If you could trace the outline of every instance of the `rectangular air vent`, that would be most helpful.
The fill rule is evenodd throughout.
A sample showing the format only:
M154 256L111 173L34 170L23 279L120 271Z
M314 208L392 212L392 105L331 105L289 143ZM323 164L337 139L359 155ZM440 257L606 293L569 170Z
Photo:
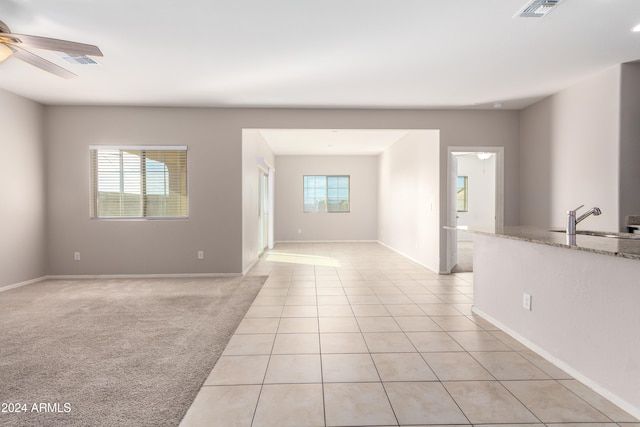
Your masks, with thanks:
M95 60L89 56L81 55L72 55L64 53L60 53L60 57L69 63L79 65L91 65L100 64Z
M526 17L541 18L545 16L555 8L563 0L530 0L514 17Z

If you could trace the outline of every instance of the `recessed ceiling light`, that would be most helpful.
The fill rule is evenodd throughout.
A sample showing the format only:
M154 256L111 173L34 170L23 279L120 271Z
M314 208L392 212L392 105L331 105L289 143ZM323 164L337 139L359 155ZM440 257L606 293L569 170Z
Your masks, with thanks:
M640 24L639 24L635 26L632 30L634 32L640 32Z

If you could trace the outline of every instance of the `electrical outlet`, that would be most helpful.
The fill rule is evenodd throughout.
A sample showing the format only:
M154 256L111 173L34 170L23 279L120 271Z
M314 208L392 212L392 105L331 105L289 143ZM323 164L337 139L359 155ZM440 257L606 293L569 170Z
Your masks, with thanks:
M527 310L531 311L533 309L531 308L532 302L532 297L530 294L524 293L523 296L523 307Z
M76 261L80 261L81 257L80 252L74 252L74 260Z
M201 250L197 252L197 259L199 260L203 260L204 258L204 251Z

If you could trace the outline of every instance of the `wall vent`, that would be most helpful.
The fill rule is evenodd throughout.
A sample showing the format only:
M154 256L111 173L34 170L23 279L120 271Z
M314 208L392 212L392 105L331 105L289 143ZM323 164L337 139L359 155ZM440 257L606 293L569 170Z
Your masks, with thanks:
M63 59L69 63L79 65L91 65L100 64L95 60L89 56L81 55L73 55L65 53L60 53L59 56Z
M545 16L555 8L562 0L530 0L514 17L524 17L541 18Z

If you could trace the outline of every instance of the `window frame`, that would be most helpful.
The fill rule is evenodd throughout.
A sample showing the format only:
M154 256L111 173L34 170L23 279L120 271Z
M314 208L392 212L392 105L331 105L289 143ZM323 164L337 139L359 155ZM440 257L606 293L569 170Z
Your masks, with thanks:
M303 175L302 197L303 199L303 213L319 214L328 213L351 213L351 176L346 174L320 175L313 174L315 175ZM324 177L325 181L325 192L324 197L326 209L321 211L317 210L318 209L311 211L307 209L307 205L305 202L305 193L307 189L305 185L306 179L309 177L321 178ZM348 210L329 210L330 205L329 202L329 178L346 178L348 183L347 188L347 194Z
M173 221L188 220L190 208L189 187L189 163L188 146L148 146L142 145L138 146L134 145L93 145L89 147L90 215L90 220L109 221L149 221L166 220ZM185 167L184 176L184 182L186 203L184 215L166 216L160 216L146 215L148 202L147 197L151 194L145 194L149 179L146 175L146 165L141 165L140 173L145 173L144 179L140 183L140 193L142 208L142 216L98 216L98 172L96 168L97 153L101 150L120 151L138 151L142 152L165 151L180 151L184 152L184 163ZM149 159L145 154L144 159ZM119 173L124 173L121 169Z

